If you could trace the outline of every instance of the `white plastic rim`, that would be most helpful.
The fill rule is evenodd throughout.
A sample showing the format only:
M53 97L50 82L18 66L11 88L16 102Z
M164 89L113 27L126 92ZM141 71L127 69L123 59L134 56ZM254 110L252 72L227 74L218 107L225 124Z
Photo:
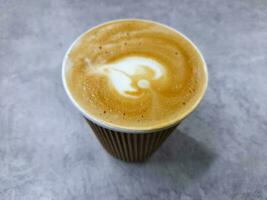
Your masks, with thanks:
M100 24L89 29L83 33L76 39L74 41L70 46L67 51L64 57L62 65L62 79L64 88L67 94L67 95L73 104L85 118L102 127L105 128L115 131L127 133L148 133L160 131L177 125L178 124L191 113L194 111L199 104L203 98L207 88L208 84L208 74L207 67L206 63L202 54L195 44L186 36L182 33L173 28L155 21L142 19L132 18L128 18L130 19L121 19L113 20L106 22ZM197 100L187 111L182 117L171 123L158 128L149 129L145 129L129 128L121 127L115 124L109 123L92 115L84 110L77 102L72 95L68 87L66 79L67 70L67 65L68 55L72 49L74 45L78 42L83 35L97 28L106 24L123 21L132 21L132 20L152 23L157 24L168 29L173 31L185 38L195 49L198 53L204 65L204 70L206 78L203 89Z

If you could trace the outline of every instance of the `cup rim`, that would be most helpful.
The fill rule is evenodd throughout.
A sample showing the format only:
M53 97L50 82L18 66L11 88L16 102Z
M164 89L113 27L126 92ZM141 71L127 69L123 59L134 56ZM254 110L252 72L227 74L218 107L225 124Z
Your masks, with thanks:
M185 35L176 29L162 23L151 20L135 18L123 18L121 19L111 20L99 24L88 29L78 36L71 44L65 54L63 59L62 66L62 80L64 89L72 103L85 118L91 121L99 126L110 130L127 133L148 133L161 131L177 125L195 110L200 103L204 96L207 89L209 79L208 74L207 65L205 60L201 52L195 44ZM206 79L202 90L198 98L192 105L185 113L182 117L178 118L174 121L165 124L161 127L155 128L145 128L141 129L121 127L115 124L109 123L94 116L83 109L74 98L71 93L68 87L66 79L66 63L68 59L68 55L76 43L83 36L87 33L101 26L111 23L123 21L132 21L132 20L152 23L157 24L175 32L180 35L190 43L199 55L203 63L203 68Z

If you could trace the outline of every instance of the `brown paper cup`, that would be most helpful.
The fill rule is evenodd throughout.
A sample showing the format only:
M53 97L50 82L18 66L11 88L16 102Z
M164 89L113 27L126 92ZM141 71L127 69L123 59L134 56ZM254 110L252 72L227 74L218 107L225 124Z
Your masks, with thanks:
M134 133L114 131L100 126L88 120L87 121L89 125L90 125L96 136L106 151L115 157L122 160L130 162L140 162L145 160L151 156L161 145L165 140L172 132L176 127L178 125L160 131L148 133Z
M62 75L63 85L66 92L69 98L74 105L82 114L86 119L88 123L91 127L96 136L102 145L109 153L115 157L125 161L133 162L138 161L143 161L151 156L160 146L171 133L179 123L195 109L200 102L204 95L207 85L207 81L205 84L205 88L202 93L198 100L190 110L178 121L176 121L166 127L160 127L154 130L139 130L119 128L115 126L106 123L100 119L98 119L91 115L82 108L76 101L71 94L68 88L66 81L66 75L69 67L67 60L68 54L75 44L83 34L75 40L65 55L63 62L62 69ZM206 66L205 61L201 53L191 40L181 33L172 28L166 26L162 24L158 23L160 25L175 31L181 35L191 43L193 47L197 50L204 64L205 75L208 81L208 75ZM94 27L85 32L86 33L97 27ZM124 21L122 20L114 20L117 21Z

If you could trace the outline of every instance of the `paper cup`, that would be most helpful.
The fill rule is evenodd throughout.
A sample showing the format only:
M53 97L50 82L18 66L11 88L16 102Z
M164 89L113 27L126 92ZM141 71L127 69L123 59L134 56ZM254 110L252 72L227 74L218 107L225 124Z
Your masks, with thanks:
M84 33L79 37L75 40L68 50L64 58L62 68L62 77L64 88L69 98L74 105L80 112L85 118L88 123L99 141L107 152L119 159L130 162L140 162L145 160L151 156L161 145L166 139L180 123L186 117L195 109L202 99L206 90L208 81L208 75L205 61L201 53L191 40L189 40L186 36L172 28L162 24L156 22L145 20L140 21L146 21L158 24L174 31L181 35L191 43L193 47L197 50L204 64L204 69L206 77L206 82L203 91L199 97L197 102L190 108L183 118L170 124L166 126L155 129L143 130L138 129L138 130L122 128L108 124L100 119L96 118L82 108L73 97L68 87L66 80L66 76L68 69L67 59L68 55L72 48L78 40L82 37ZM98 27L98 25L84 32L86 33L93 29ZM123 19L121 20L114 20L116 21L133 20L131 19ZM140 20L139 18L134 20ZM109 23L114 21L109 21ZM100 24L100 26L104 24Z
M101 127L94 123L89 120L86 120L91 127L100 142L106 151L115 157L125 161L132 162L138 162L146 160L148 158L156 151L175 128L177 126L160 131L149 133L128 133L116 131Z

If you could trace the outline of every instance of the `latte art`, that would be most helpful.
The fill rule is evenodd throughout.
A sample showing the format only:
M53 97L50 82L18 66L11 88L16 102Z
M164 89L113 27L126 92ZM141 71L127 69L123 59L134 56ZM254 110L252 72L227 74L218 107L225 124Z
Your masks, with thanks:
M152 59L143 57L131 56L132 57L127 57L119 60L113 63L104 65L97 68L97 72L101 74L106 76L109 80L118 93L125 97L132 98L138 98L143 94L143 90L151 89L151 81L159 80L164 74L164 68L161 64L156 61Z
M204 92L207 82L203 60L196 49L188 40L178 33L171 29L153 22L138 20L122 20L108 23L97 27L83 34L75 43L67 55L66 63L68 69L66 72L66 82L71 95L75 100L90 116L114 127L138 129L143 130L166 126L183 118L197 104Z

